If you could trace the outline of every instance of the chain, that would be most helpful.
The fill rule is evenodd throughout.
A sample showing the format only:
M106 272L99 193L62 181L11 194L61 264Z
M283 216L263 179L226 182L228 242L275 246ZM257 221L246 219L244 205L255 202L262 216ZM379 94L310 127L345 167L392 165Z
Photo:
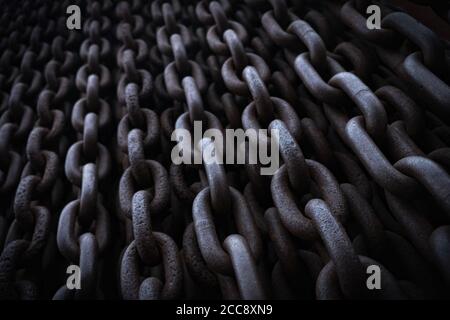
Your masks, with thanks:
M447 298L450 281L450 59L448 42L402 9L400 1L385 1L203 0L109 1L87 0L55 2L40 0L24 2L21 6L2 1L0 33L0 299L402 299ZM210 155L207 151L218 142L224 145L227 131L258 132L259 149L276 137L278 149L270 152L280 158L280 166L271 176L260 173L269 167L259 152L255 162L237 162L239 147ZM82 8L82 30L67 30L64 10L73 3ZM380 29L367 28L367 6L376 4L382 12ZM381 272L381 290L372 290L367 286L368 270L375 265ZM80 267L79 289L68 286L70 266ZM443 0L431 8L448 21L449 5ZM241 144L248 161L252 140L251 136ZM172 161L181 146L184 163Z
M65 176L70 183L71 200L63 208L59 217L56 238L59 251L69 263L79 265L80 269L85 270L81 279L81 290L76 292L68 290L65 284L54 295L53 299L88 298L99 298L104 294L98 287L99 269L102 265L102 257L109 246L111 237L110 214L105 205L103 190L108 177L111 173L112 162L110 152L106 146L113 117L110 105L104 98L112 84L112 77L108 69L103 63L107 63L109 51L104 51L109 44L104 36L108 31L108 20L104 18L103 11L108 10L96 1L89 1L89 17L84 24L83 33L84 39L80 47L81 65L76 73L75 80L78 99L73 106L70 117L71 131L74 137L74 141L67 150L64 167Z

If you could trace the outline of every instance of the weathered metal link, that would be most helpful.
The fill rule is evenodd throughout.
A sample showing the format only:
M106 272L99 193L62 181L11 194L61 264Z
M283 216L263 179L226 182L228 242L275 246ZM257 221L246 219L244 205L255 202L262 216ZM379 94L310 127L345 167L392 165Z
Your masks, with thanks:
M206 263L213 271L227 275L232 274L232 265L229 255L223 250L218 237L211 210L210 201L210 192L209 188L205 188L195 198L192 209L194 225L199 246ZM262 244L259 232L243 196L236 190L230 187L233 215L236 222L237 231L246 238L249 246L254 258L258 261L262 253Z
M170 237L164 234L155 232L154 235L157 241L158 247L161 250L162 262L164 270L164 284L161 290L160 295L161 299L174 299L178 297L182 288L182 271L178 256L178 249L176 245ZM145 283L140 281L139 268L139 258L135 242L132 242L126 250L122 258L121 273L121 282L122 298L129 300L136 300L140 297L139 292L143 290L142 286L147 286Z
M364 288L363 273L364 269L354 251L349 238L347 236L342 226L333 216L330 209L324 201L317 199L313 199L308 202L305 209L306 215L311 218L323 242L326 247L331 259L334 263L339 280L340 287L346 295L356 297L365 295L366 288Z
M158 247L152 231L151 225L150 196L146 191L140 191L134 194L132 201L133 232L134 232L137 251L144 262L149 266L156 265L160 258L160 255Z
M426 20L396 2L360 0L340 1L251 0L59 1L1 1L0 28L0 299L133 299L447 299L450 286L450 63L448 35L443 18L448 20L449 6L442 1L426 2L432 9ZM81 7L81 30L71 30L66 10L70 4ZM370 289L370 270L380 270L381 290ZM71 287L76 271L79 266L81 289ZM376 20L370 12L369 5L379 6L381 15Z
M269 230L268 233L272 241L281 265L281 267L286 274L287 279L293 282L289 286L293 288L299 292L301 297L306 298L310 298L313 290L313 284L308 274L309 272L302 257L296 249L293 240L282 224L278 213L275 208L271 208L266 211L265 216Z
M407 14L402 12L394 12L385 16L382 21L382 27L395 30L396 31L417 45L420 49L424 57L424 60L428 68L433 72L437 74L442 74L446 68L444 57L444 45L433 32Z
M250 248L244 237L240 235L229 235L224 241L224 246L230 256L231 262L233 266L235 276L241 297L246 300L261 300L266 299L266 295L264 291L264 287L258 276L259 274L255 261Z

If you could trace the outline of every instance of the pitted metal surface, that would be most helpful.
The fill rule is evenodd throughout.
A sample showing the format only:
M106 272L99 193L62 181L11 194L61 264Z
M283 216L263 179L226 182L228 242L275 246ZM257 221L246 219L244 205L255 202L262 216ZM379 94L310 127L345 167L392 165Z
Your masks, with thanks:
M81 0L67 1L0 1L0 293L0 299L425 299L450 298L450 43L389 1L223 0L141 0L119 1ZM260 175L261 164L175 164L171 158L174 129L184 129L192 133L197 120L202 123L202 134L208 129L265 129L278 131L280 167L273 175ZM76 4L81 8L82 30L66 29L66 7ZM381 29L368 29L366 8L373 3L381 8ZM371 290L367 285L368 267L375 265L381 269L381 290ZM67 286L69 265L81 268L80 290ZM449 19L449 2L437 2L431 7L444 19ZM204 148L211 141L202 139Z

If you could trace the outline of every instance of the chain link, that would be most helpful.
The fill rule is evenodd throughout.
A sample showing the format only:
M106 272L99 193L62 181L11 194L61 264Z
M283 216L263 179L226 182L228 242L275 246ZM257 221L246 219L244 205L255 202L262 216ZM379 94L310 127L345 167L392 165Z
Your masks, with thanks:
M450 54L448 41L398 7L385 1L204 0L108 1L90 0L66 1L25 0L21 7L4 0L0 24L0 299L402 299L447 298L450 284ZM260 175L261 163L233 164L207 161L176 164L171 160L175 129L187 130L193 138L179 142L187 159L207 159L204 151L214 142L205 134L208 129L265 130L264 143L278 131L281 166L272 176ZM72 3L82 7L82 31L65 29L65 8ZM366 269L372 265L380 266L382 290L368 290ZM381 8L381 28L368 30L366 8L373 3ZM81 290L71 290L66 284L70 264L81 269ZM442 2L431 7L448 21L449 5ZM197 122L202 124L200 139L194 129Z

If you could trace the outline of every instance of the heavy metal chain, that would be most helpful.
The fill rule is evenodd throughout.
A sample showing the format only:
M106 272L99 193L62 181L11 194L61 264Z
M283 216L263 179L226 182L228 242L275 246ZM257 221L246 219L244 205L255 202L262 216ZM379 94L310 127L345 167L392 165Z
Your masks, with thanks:
M402 299L449 298L450 269L450 39L445 39L389 1L209 0L102 1L98 0L59 1L33 0L18 4L1 0L0 43L0 299ZM229 129L266 132L260 137L265 145L277 133L280 166L273 175L260 174L268 163L208 162L205 150L217 141L207 134L212 130L223 133ZM67 30L64 10L73 3L82 8L82 30ZM373 29L367 27L367 7L376 4L381 10L381 26ZM381 290L372 290L366 283L371 265L381 269ZM69 266L78 266L81 275L79 288L68 286ZM431 8L448 23L449 4L443 0ZM175 163L172 156L176 146L183 146L183 158L202 162ZM174 135L182 129L194 138L175 142ZM196 136L197 124L201 124L200 138ZM236 161L237 149L228 157Z

